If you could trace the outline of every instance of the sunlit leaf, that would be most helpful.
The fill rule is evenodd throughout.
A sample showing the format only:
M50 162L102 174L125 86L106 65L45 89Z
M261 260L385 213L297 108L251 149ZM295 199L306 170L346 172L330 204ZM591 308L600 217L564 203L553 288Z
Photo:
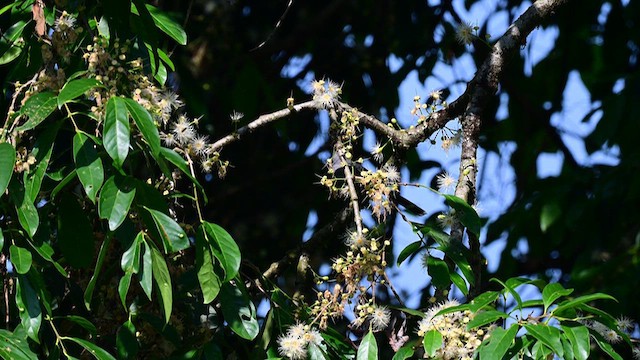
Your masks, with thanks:
M139 273L139 280L140 284L148 299L151 300L153 286L152 281L152 273L153 275L151 250L148 244L144 240L142 243L142 266Z
M38 356L30 349L26 336L23 334L19 334L17 330L12 333L8 330L0 329L0 357L4 359L21 360L38 360Z
M16 154L15 150L11 144L7 143L0 143L0 199L7 188L13 173L15 164Z
M231 330L241 337L248 340L252 340L259 334L259 325L256 316L256 310L253 303L246 293L243 283L235 284L229 282L224 284L221 289L219 296L219 300L221 305L221 309L225 320L231 328Z
M456 218L470 231L477 236L479 236L482 225L480 218L476 211L464 200L453 195L448 195L444 195L447 204L455 210Z
M18 275L16 289L15 299L22 325L26 331L26 334L33 340L39 344L39 332L42 321L42 315L39 301L36 292L30 283L27 277L23 275Z
M441 349L443 342L443 336L439 331L435 330L430 330L425 333L423 339L423 345L425 353L430 357L435 356L437 350Z
M158 129L148 111L144 107L134 100L128 98L124 99L128 112L145 140L148 144L154 158L159 159L160 150L161 144Z
M408 257L413 255L420 251L422 247L422 241L416 241L408 245L402 250L398 256L397 261L397 265L400 266Z
M203 238L207 240L214 255L220 262L225 272L225 277L224 281L228 281L236 276L239 270L241 261L241 253L236 243L228 232L218 225L204 221L199 229L202 233Z
M166 252L175 252L186 249L190 246L189 240L185 232L179 224L171 217L159 211L145 207L145 208L150 214L162 239L165 251Z
M171 279L166 262L160 251L153 245L149 247L151 249L152 259L153 278L155 281L158 288L158 293L164 310L165 322L168 323L171 315L173 304L173 297Z
M203 302L207 304L214 300L217 296L220 290L222 283L220 277L215 270L215 258L212 252L210 243L205 237L201 226L198 230L195 243L196 249L196 266L198 279L203 296Z
M32 263L32 255L30 251L24 248L13 245L11 245L9 251L11 263L13 264L18 274L26 274L30 270Z
M568 326L562 325L561 327L563 330L572 347L574 358L577 360L586 360L589 358L590 350L590 346L589 331L587 327L583 325L579 326Z
M93 88L103 86L100 82L94 79L86 78L71 80L66 83L60 91L57 98L57 104L58 108L62 108L64 104L82 95Z
M109 229L113 231L119 227L125 219L135 196L136 190L132 179L118 176L111 176L104 184L100 193L99 204L98 210L100 218L108 220L109 225Z
M358 347L357 356L356 360L378 360L378 348L377 343L375 337L373 333L370 328L368 333L363 337L361 342Z
M560 357L564 356L563 355L563 347L560 338L560 331L556 328L552 326L544 324L525 324L524 326L528 333L543 343L551 349L554 353Z
M516 334L519 328L517 324L513 324L506 330L499 327L492 331L487 343L480 348L479 353L479 360L487 360L502 359L512 344Z
M57 96L52 92L41 92L29 97L25 102L21 109L21 113L25 116L27 116L27 121L16 129L19 131L26 131L34 128L47 118L52 113L57 109Z
M91 201L95 203L97 194L104 181L104 173L102 161L99 157L92 140L83 133L79 132L74 136L73 143L73 150L74 160L76 164L76 173L82 184L86 194Z
M130 130L129 117L124 99L114 96L109 99L106 106L106 111L104 124L103 141L105 149L113 160L116 167L122 166L129 152L130 140Z
M567 296L573 292L573 289L565 289L561 284L557 283L551 283L546 285L542 292L543 301L544 305L544 311L546 312L549 307L554 301L563 296Z
M15 23L5 31L0 38L0 65L6 64L17 58L21 53L24 47L24 40L22 39L24 30L28 23L28 22L21 20ZM14 4L11 4L4 7L2 10L6 9Z
M186 45L187 41L187 36L185 32L180 25L166 14L157 8L151 5L146 4L146 8L151 15L156 26L163 32L172 38L177 42L182 45ZM131 8L131 12L139 16L139 10L136 5L132 4Z

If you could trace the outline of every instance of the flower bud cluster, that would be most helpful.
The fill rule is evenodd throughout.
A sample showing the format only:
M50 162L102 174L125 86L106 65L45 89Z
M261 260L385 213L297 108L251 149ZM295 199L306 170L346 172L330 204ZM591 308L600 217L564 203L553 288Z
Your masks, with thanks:
M427 332L435 330L439 332L442 336L442 347L436 351L435 358L446 360L472 360L475 351L480 345L484 339L488 337L495 325L468 330L466 325L474 318L474 314L468 310L451 312L441 315L436 315L442 310L460 305L458 301L454 300L449 300L433 307L426 312L424 317L418 324L417 335L423 337Z

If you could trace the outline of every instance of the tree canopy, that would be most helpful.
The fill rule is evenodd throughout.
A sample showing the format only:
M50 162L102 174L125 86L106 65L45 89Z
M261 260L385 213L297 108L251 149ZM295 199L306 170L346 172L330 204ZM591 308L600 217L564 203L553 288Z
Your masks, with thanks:
M3 88L0 140L0 269L4 280L0 356L4 358L256 358L324 359L343 358L543 359L554 355L568 359L640 357L635 319L640 318L637 297L640 243L638 173L635 99L639 96L640 9L635 1L516 0L267 2L263 1L16 0L0 7L0 76ZM406 306L407 290L394 286L392 272L424 283L418 306ZM506 200L501 214L477 212L477 202L496 200L496 186L513 188L513 201ZM420 196L405 198L407 186L438 194L443 212L419 208ZM406 100L398 89L410 75L423 84L443 84ZM447 149L459 168L452 178L446 165L429 155L440 148ZM505 245L490 273L482 251L496 242ZM542 171L548 153L558 159L559 171L549 176ZM395 230L402 223L414 230L411 239L398 239ZM407 262L422 262L421 273L406 274ZM546 34L549 51L541 51L538 33ZM445 77L465 66L471 76ZM490 15L480 20L468 17L482 8ZM491 158L503 163L510 177L489 162ZM577 86L588 98L576 106Z

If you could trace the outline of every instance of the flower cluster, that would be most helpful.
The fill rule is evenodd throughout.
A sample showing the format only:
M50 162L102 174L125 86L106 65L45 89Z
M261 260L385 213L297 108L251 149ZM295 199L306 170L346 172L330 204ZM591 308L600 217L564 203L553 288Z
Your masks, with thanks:
M355 178L357 183L363 187L366 195L371 200L371 207L373 215L380 221L384 221L392 209L392 201L393 195L399 191L399 186L400 174L394 165L386 164L381 168L374 171L366 170L362 170Z
M338 102L340 98L342 91L342 86L330 80L327 81L323 80L314 80L312 83L313 96L313 100L316 101L318 108L323 109L329 109L334 107Z
M472 330L467 330L467 325L475 315L468 310L451 312L441 315L436 315L442 310L460 305L456 300L450 300L433 307L426 312L424 317L418 324L417 335L423 337L427 332L435 330L439 332L443 337L442 347L436 351L436 358L446 360L471 360L475 351L489 334L494 326Z
M635 328L635 323L630 319L625 317L621 317L616 320L615 328L612 328L602 323L595 320L590 320L582 321L583 324L592 330L601 335L604 340L612 344L618 343L622 341L621 333L630 334Z
M322 345L322 337L318 331L307 325L299 323L289 328L285 335L278 338L278 343L279 347L278 350L281 355L292 360L305 359L307 358L307 346L312 343L319 346Z

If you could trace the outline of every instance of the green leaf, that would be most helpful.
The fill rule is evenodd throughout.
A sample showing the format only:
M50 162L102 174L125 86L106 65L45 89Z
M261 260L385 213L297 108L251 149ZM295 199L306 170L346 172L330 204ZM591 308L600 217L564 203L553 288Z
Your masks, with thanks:
M220 262L225 272L224 282L228 281L237 275L240 267L241 259L241 253L236 243L228 232L218 225L211 223L203 222L199 229L204 237L210 245L214 255Z
M469 302L469 308L471 312L475 313L479 310L492 303L496 301L500 293L493 291L488 291L479 295Z
M400 266L408 257L413 255L420 251L422 247L422 241L416 241L408 245L402 250L398 256L397 261L397 265Z
M446 203L456 211L456 218L470 231L477 236L479 236L481 231L482 223L479 216L475 210L464 200L453 195L448 195L444 194L445 199Z
M56 269L63 277L67 277L68 275L66 271L59 263L53 260L52 256L54 252L53 248L46 242L42 242L32 241L31 239L27 239L31 247L45 260L53 264Z
M83 186L85 192L90 200L94 203L98 192L104 181L104 173L102 161L99 157L92 140L83 133L77 132L73 139L73 154L77 169L76 173Z
M537 339L551 349L554 353L560 357L564 356L563 355L563 347L560 339L561 335L560 331L556 328L552 326L543 324L525 324L524 326L528 333Z
M546 233L549 227L553 225L562 214L562 209L556 201L552 201L552 202L544 204L541 211L540 218L540 228L543 233Z
M444 232L438 229L430 227L425 225L419 228L419 230L423 235L432 239L442 247L447 247L450 242L450 236Z
M28 117L27 121L16 129L18 131L26 131L34 128L47 118L57 107L57 96L52 92L42 92L29 97L25 102L20 111L24 115Z
M378 360L378 348L377 343L375 337L373 333L370 328L368 333L364 336L361 342L358 347L357 355L356 360Z
M82 339L71 337L63 337L62 340L69 340L74 342L81 346L85 349L98 360L117 360L105 350L94 344L88 341Z
M5 31L0 38L0 51L2 54L0 57L0 65L6 64L17 58L21 53L25 45L24 43L23 36L24 28L27 26L28 22L22 20L18 21ZM8 7L13 6L13 3L4 7L0 12L0 14L8 9Z
M467 258L466 253L469 251L462 246L454 243L451 243L446 246L447 247L442 249L445 253L446 256L453 260L460 270L469 284L474 285L475 279L472 269Z
M517 324L513 324L508 330L498 327L492 331L487 343L479 349L479 360L489 360L502 359L512 345L516 334L519 328Z
M453 272L449 274L452 282L456 287L462 291L465 296L468 295L469 290L467 284L467 283L461 275L456 272Z
M623 360L623 359L615 350L612 346L612 345L607 342L598 335L594 335L594 338L598 346L607 354L613 359L616 360Z
M320 346L313 342L309 342L308 345L307 351L309 360L325 360L330 359L329 357L324 350Z
M617 301L615 298L607 294L601 293L595 293L576 298L571 300L564 301L558 305L558 307L553 310L552 313L558 313L565 310L576 307L582 304L597 300L604 299L610 300Z
M122 325L118 330L116 338L116 346L118 354L118 359L135 359L137 354L139 350L139 346L138 341L135 335L136 333L136 329L133 323L129 320Z
M105 183L100 193L99 204L98 210L100 218L108 220L110 230L113 231L119 227L125 219L135 196L136 190L133 179L116 175L108 179Z
M415 351L414 348L415 344L412 342L406 344L399 349L398 350L393 357L392 360L405 360L410 358L414 355Z
M163 242L165 253L170 252L175 252L183 250L190 246L189 240L186 234L179 224L169 216L159 211L145 207L145 208L151 215L160 236Z
M58 207L58 244L62 253L69 264L74 267L79 268L85 268L91 265L93 261L94 247L94 238L92 225L86 215L86 211L79 204L74 195L70 194L65 194L60 200Z
M73 315L67 315L69 316L56 317L56 319L65 319L74 322L88 331L93 335L97 334L97 330L95 326L88 320L85 318L81 316Z
M428 254L427 261L427 272L432 278L431 283L437 288L443 288L449 285L451 281L448 266L444 260L436 258Z
M0 252L2 252L4 245L4 234L2 228L0 228Z
M26 193L24 187L22 186L14 179L9 186L9 193L16 207L19 222L22 227L27 233L29 237L33 237L38 229L39 223L39 216L36 208L28 193Z
M120 279L118 287L118 291L122 305L128 312L128 307L126 301L126 297L131 283L132 275L134 275L130 272L128 272Z
M174 150L162 147L160 150L162 157L174 165L183 173L189 178L191 182L195 184L201 191L201 192L205 198L205 202L207 202L206 195L202 186L198 181L191 173L189 169L188 164L184 158L176 152Z
M0 199L7 188L13 173L15 164L16 154L15 150L11 144L7 143L0 143Z
M24 335L25 334L19 334L25 331L24 330L20 331L17 328L13 333L3 329L0 329L0 358L16 360L38 360L38 356L30 349L28 341ZM22 330L21 326L18 327Z
M134 100L128 98L124 99L127 109L130 115L151 150L153 157L157 160L159 159L160 149L161 148L159 132L157 127L148 111L141 105Z
M57 98L57 105L59 109L66 103L82 95L93 88L98 87L102 87L102 84L98 81L94 79L82 78L83 79L72 80L67 82L60 91Z
M476 313L474 317L467 325L467 329L471 329L488 324L492 323L500 319L504 319L510 316L502 311L491 310L487 310L489 311L484 311Z
M186 45L187 41L187 36L185 32L180 25L166 14L157 8L151 5L146 4L146 7L151 15L156 26L163 32L169 36L181 45ZM138 9L132 3L131 12L135 14L139 15Z
M142 260L142 267L139 273L139 280L140 284L148 299L151 300L153 286L152 285L152 276L153 272L152 265L153 264L152 259L150 246L144 240L142 243L143 247Z
M589 329L585 326L568 326L562 325L561 327L570 343L573 351L574 357L577 360L585 360L589 359L590 349Z
M504 292L507 292L513 296L516 301L518 305L518 309L522 310L523 306L522 300L520 296L516 290L511 286L506 283L501 281L501 280L494 278L493 278L489 281L497 282L503 286L504 288Z
M168 323L171 315L173 303L171 279L164 257L154 245L150 246L152 258L152 265L153 277L159 290L158 293L164 309L165 323Z
M102 244L98 255L98 259L96 264L91 278L84 293L84 300L87 310L91 310L91 306L90 306L94 289L98 279L103 264L106 257L112 237L108 234Z
M130 143L130 127L128 114L125 100L114 96L109 99L106 106L106 112L104 125L103 140L105 149L113 160L116 167L121 168L128 154Z
M36 292L31 285L26 276L22 275L18 275L17 280L15 299L22 325L25 329L28 336L36 342L39 343L38 335L42 321L42 315L39 301Z
M11 245L9 250L11 263L13 264L18 274L26 274L30 270L32 263L32 255L30 251L24 248L19 247L14 245Z
M236 285L230 282L223 284L219 295L219 299L224 319L229 325L232 331L241 337L248 340L252 340L258 335L260 328L256 316L256 310L253 303L246 293L242 281L236 280Z
M439 331L435 330L431 330L424 334L423 343L424 350L427 356L431 357L435 356L437 350L441 349L443 344L443 339L442 335Z
M123 254L121 258L121 269L126 273L138 273L139 269L140 259L140 249L141 245L144 241L144 232L140 231L137 235L132 242L130 246Z
M202 224L197 231L195 244L196 248L196 266L198 279L203 295L203 302L207 304L214 300L217 296L222 285L222 281L215 270L215 259L209 242L205 237L205 233Z
M567 296L573 292L573 289L565 289L561 284L557 283L551 283L546 285L542 292L543 301L544 307L544 312L546 313L548 308L554 301L563 296Z

